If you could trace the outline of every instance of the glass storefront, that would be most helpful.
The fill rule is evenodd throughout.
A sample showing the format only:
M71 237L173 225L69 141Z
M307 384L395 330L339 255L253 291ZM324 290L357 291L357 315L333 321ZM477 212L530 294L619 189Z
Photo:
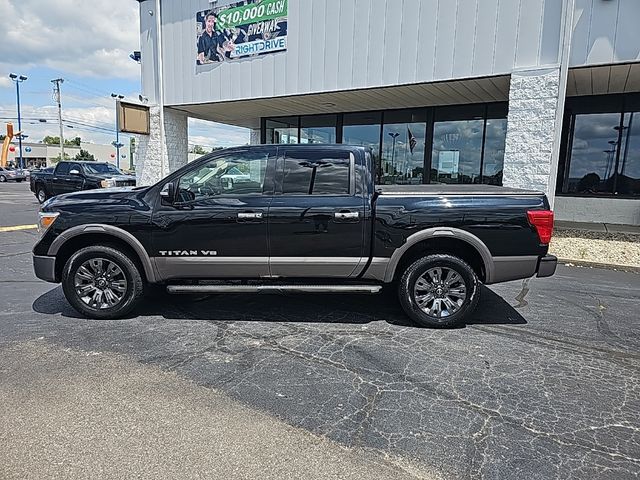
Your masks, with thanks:
M315 116L304 116L300 118L300 143L321 143L328 144L337 142L337 115L319 115Z
M379 175L380 155L380 134L382 126L382 117L381 112L366 112L364 113L354 113L344 114L343 118L342 143L351 145L371 147L373 160Z
M507 103L496 103L466 106L438 107L308 116L268 118L263 119L263 138L266 143L340 143L370 147L375 162L378 182L382 184L463 183L483 183L501 185L507 120Z
M561 152L561 164L559 170L558 193L574 196L602 196L635 197L640 196L640 94L590 97L576 97L567 99L567 110L565 114L565 127L563 133L563 148Z
M382 140L382 156L380 176L380 184L422 184L424 175L425 140L427 121L427 110L422 110L385 112Z
M276 119L267 119L265 124L267 143L280 144L285 144L298 143L298 127L299 117L280 117Z

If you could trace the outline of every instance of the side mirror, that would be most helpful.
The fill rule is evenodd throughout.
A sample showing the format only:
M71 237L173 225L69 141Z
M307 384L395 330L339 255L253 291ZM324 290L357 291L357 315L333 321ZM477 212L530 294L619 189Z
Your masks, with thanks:
M170 182L165 184L160 193L163 203L168 204L173 204L175 196L175 188L174 183Z
M76 169L71 169L73 170L70 170L69 174L72 175L80 175L80 171Z

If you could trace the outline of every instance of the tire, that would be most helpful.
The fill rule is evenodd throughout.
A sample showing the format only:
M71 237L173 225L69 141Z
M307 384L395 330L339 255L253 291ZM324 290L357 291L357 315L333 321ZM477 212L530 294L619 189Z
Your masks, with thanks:
M48 198L48 194L47 196L46 191L43 186L38 186L36 190L36 195L37 199L41 204L45 202Z
M144 285L139 269L131 259L121 252L113 248L105 246L91 246L82 249L75 253L65 264L62 275L62 286L66 298L73 308L86 317L97 319L113 319L122 318L134 308L143 296ZM84 296L78 292L83 289L89 294ZM111 277L106 278L109 273Z
M405 270L399 282L398 289L399 300L406 314L417 324L424 327L441 328L449 328L462 325L471 317L478 304L480 288L477 276L473 270L464 260L451 255L435 254L418 259Z
M3 183L7 181L6 177L4 175L0 175L0 183Z

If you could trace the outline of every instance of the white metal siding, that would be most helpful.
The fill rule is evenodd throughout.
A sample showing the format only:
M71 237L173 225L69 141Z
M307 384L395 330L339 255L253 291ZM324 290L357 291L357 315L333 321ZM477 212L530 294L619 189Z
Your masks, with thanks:
M570 63L572 67L587 65L637 61L640 60L640 31L638 27L640 20L640 0L576 0L576 8L574 18L575 28L572 41Z
M533 67L557 62L557 47L543 42L542 32L560 32L561 1L552 0L289 0L288 27L288 51L220 65L208 71L195 74L195 12L209 8L208 0L162 0L165 101L167 105L211 102L426 82L478 76L509 74L515 67ZM148 1L141 4L141 19L146 13ZM143 67L145 78L151 74Z

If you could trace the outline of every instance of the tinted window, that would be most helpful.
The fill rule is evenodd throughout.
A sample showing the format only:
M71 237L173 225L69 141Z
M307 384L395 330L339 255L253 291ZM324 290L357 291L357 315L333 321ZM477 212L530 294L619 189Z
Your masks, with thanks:
M263 190L268 157L267 152L254 151L252 152L238 152L213 159L205 163L181 177L178 184L179 201L189 201L222 195L239 195L262 194Z
M92 164L84 163L87 173L96 174L109 174L120 175L123 173L112 165L107 163L98 163Z
M56 174L63 175L67 175L70 170L70 164L68 163L60 163L57 168L56 170Z
M300 153L287 154L284 164L283 194L318 195L348 195L350 179L350 157L348 152L302 152Z

